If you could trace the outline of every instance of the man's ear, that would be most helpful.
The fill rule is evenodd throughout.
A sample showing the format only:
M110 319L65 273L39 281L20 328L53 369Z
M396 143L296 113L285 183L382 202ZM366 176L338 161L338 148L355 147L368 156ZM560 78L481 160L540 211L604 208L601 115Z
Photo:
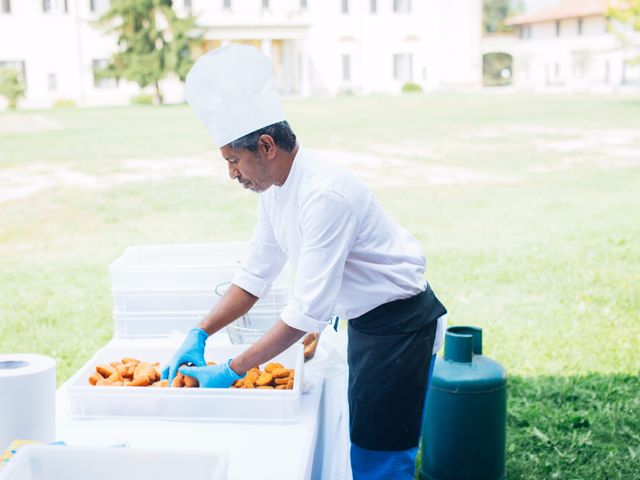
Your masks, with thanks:
M272 159L276 156L277 150L275 142L271 136L266 134L262 134L259 139L259 146L263 151L265 155L268 159Z

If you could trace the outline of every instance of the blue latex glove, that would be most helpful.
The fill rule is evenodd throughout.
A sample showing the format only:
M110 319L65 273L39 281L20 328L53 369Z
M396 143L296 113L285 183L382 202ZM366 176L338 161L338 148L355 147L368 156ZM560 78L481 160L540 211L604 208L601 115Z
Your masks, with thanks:
M200 387L211 388L227 388L231 386L233 382L244 377L244 375L239 375L231 369L230 364L232 360L230 358L225 364L200 367L190 367L184 366L179 368L179 373L192 377L197 379Z
M187 335L185 339L168 364L164 368L162 372L162 379L168 379L170 386L177 373L180 366L186 364L192 364L199 367L206 366L206 362L204 358L205 343L209 335L203 329L197 328L193 328Z

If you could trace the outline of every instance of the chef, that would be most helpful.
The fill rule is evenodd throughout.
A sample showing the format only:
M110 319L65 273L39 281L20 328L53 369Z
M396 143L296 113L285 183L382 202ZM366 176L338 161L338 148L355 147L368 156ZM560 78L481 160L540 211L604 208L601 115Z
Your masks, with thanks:
M357 176L301 147L283 114L269 59L253 46L229 44L201 56L188 74L185 88L187 101L200 117L227 164L229 176L244 188L259 194L257 221L248 255L232 281L232 285L211 312L188 335L162 374L171 381L180 372L197 378L201 387L227 388L251 368L264 363L294 344L307 332L321 332L335 313L348 320L349 404L352 472L355 479L413 479L426 394L435 352L441 343L446 310L425 280L425 260L419 242L386 214L367 186ZM292 296L275 326L242 354L219 365L207 366L203 355L207 338L247 312L269 289L288 259L297 271Z

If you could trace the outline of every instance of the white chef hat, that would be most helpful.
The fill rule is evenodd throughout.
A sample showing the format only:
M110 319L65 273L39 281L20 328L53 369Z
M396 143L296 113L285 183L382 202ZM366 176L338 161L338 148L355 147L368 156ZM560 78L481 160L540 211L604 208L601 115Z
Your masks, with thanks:
M199 116L216 144L219 148L247 134L272 124L285 120L279 96L276 89L270 60L261 52L253 46L237 44L230 44L209 52L199 58L192 67L186 78L185 93L186 100Z

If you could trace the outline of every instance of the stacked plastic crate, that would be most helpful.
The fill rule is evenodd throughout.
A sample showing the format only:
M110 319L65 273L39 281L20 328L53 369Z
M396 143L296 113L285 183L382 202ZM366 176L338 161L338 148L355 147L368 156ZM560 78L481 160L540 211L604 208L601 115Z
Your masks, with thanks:
M248 242L233 243L133 246L128 248L110 267L113 303L113 313L116 337L152 337L167 336L174 332L188 332L218 301L248 252ZM269 293L258 301L250 313L239 320L243 327L251 328L251 319L260 317L275 320L288 299L290 274L290 269L286 266ZM257 338L253 337L232 337L233 343L250 343Z

